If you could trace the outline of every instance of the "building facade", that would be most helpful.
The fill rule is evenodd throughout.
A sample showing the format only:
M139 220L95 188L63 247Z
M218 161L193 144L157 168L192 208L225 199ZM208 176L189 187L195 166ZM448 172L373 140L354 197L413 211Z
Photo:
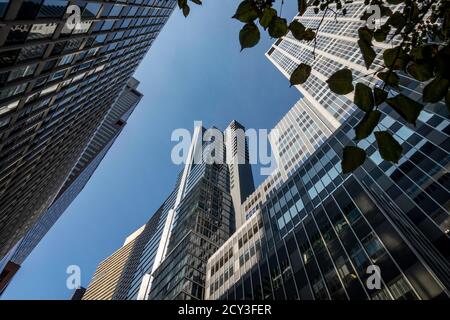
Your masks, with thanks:
M178 190L179 196L174 207L174 216L169 239L163 260L152 275L153 281L151 290L148 299L166 299L189 300L204 299L206 275L206 264L208 259L228 238L234 231L239 222L235 218L235 207L241 207L243 197L254 189L253 177L248 159L248 145L243 134L246 129L236 121L232 121L222 134L215 128L216 137L212 140L208 131L196 129L186 165L183 174L182 182L185 186ZM195 163L199 150L203 155L203 161ZM208 161L207 155L213 156L213 161ZM218 141L224 141L225 143L214 144ZM235 196L237 200L233 201Z
M135 79L131 77L116 103L112 107L99 127L93 136L74 167L55 200L47 210L38 219L25 235L11 251L8 261L20 266L56 222L85 186L123 129L127 120L143 96L137 89L139 82Z
M265 230L256 232L256 237L250 239L252 221L260 217L252 217L243 228L245 232L234 234L227 243L238 244L230 254L224 246L208 261L207 299L421 299L448 298L450 294L450 215L450 189L448 168L450 157L450 123L448 119L428 111L422 111L415 131L402 121L391 108L384 106L380 129L390 131L404 148L404 155L398 164L382 161L372 137L364 146L369 157L363 166L350 175L341 174L340 164L343 146L353 143L354 136L353 127L363 116L363 112L356 111L317 151L313 153L261 208L260 214ZM380 267L381 289L369 289L366 282L370 274L366 269L372 265ZM226 264L224 252L233 257ZM241 239L243 248L238 251ZM230 265L234 271L230 277Z
M247 200L243 209L249 220L207 262L206 299L437 299L450 297L450 223L449 180L450 128L449 115L443 103L427 104L415 128L406 123L387 105L381 105L382 119L377 129L389 131L403 147L404 155L397 165L383 160L377 150L374 134L357 145L366 150L368 158L363 166L350 175L342 174L340 164L344 146L355 144L353 128L365 115L353 103L353 94L342 96L331 93L326 82L329 76L339 69L348 68L364 83L371 86L377 85L377 79L367 76L382 65L381 54L376 58L371 70L366 70L357 44L359 28L366 24L360 18L367 7L362 0L346 4L347 14L336 19L330 11L317 33L317 44L296 40L290 33L275 43L266 55L287 78L302 61L312 65L311 75L304 84L296 86L303 97L280 122L280 134L270 142L277 148L277 158L282 184L268 193L261 192L261 186ZM415 101L420 99L423 85L405 74L400 74L400 90ZM309 7L304 15L295 17L308 28L315 29L322 18ZM368 286L369 269L379 267L382 285L379 289ZM376 53L389 46L383 43L374 43ZM255 221L261 221L264 227L254 229ZM392 6L393 11L398 10L402 6Z
M142 244L141 250L136 259L135 269L126 271L130 280L126 295L114 296L114 299L136 299L140 300L155 299L203 299L206 276L205 272L207 260L228 238L236 228L234 205L232 193L230 170L236 169L233 181L237 187L239 208L242 195L254 189L253 176L248 171L241 173L240 170L250 170L250 164L243 163L233 167L236 162L227 163L227 137L235 136L232 130L245 129L234 120L224 131L213 128L207 130L200 126L195 128L191 144L185 160L185 165L178 177L174 190L160 207L158 218L154 218L155 231ZM248 147L245 142L245 149L236 149L237 153L231 154L232 158L242 157L248 159Z
M160 220L162 212L162 207L155 212L147 223L127 237L122 247L100 263L95 272L81 300L126 300L133 288L133 277L138 271L140 266L140 262L145 252L145 246L157 232L158 221Z
M75 164L101 122L116 100L177 4L174 0L149 0L115 4L105 1L15 0L1 2L0 11L0 234L0 258L4 256L24 235L54 201ZM72 12L66 12L69 4L79 6L81 22L72 26L68 21Z

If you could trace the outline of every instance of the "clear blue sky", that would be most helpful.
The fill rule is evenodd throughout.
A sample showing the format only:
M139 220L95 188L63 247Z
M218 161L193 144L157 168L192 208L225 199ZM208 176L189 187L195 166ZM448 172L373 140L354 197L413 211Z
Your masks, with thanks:
M223 129L234 118L248 128L272 128L300 97L298 90L289 87L288 80L263 56L273 42L264 32L259 46L240 52L238 34L242 24L231 18L239 1L206 0L202 7L192 6L190 16L186 19L176 10L150 49L134 76L141 81L139 89L145 96L130 118L124 130L85 188L24 263L1 299L68 299L72 292L66 288L66 267L75 264L82 268L82 285L87 286L98 263L120 247L127 236L146 222L172 190L178 172L181 168L171 163L170 152L175 143L170 140L172 131L177 128L186 128L192 130L194 120L202 120L205 127L214 125ZM287 0L282 13L290 20L296 13L297 1ZM256 176L254 182L259 183L262 179Z

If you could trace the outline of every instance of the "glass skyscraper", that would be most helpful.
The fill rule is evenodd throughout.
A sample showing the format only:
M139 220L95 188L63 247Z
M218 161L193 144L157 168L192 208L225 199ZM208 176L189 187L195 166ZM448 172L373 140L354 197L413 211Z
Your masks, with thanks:
M124 127L128 118L142 98L142 94L136 89L140 82L135 79L131 78L116 102L109 111L101 124L96 131L71 172L67 180L52 205L40 216L36 222L8 255L4 258L9 261L9 265L21 265L63 213L83 189ZM5 286L0 286L0 291L4 290ZM1 275L4 268L0 268Z
M132 272L127 271L132 281L126 297L119 297L125 299L203 299L206 276L206 261L228 238L236 228L235 212L231 185L240 186L236 189L240 198L255 190L248 160L248 143L237 144L237 137L234 131L245 128L234 120L223 132L213 128L207 130L202 127L196 127L183 171L179 174L175 189L159 209L155 232L143 244L136 263L136 269ZM221 137L212 139L206 138L213 129ZM243 158L243 163L225 161L231 158ZM227 153L227 146L231 146L233 153ZM233 169L235 173L232 180L230 173ZM226 141L232 144L220 143ZM93 281L99 276L94 276Z
M139 286L134 285L134 276L142 266L141 262L145 257L145 246L157 233L158 223L161 217L162 211L162 207L155 212L147 223L127 237L122 247L100 263L96 270L90 283L82 299L85 300L125 300L131 295L136 297Z
M0 1L0 253L2 258L26 233L55 200L68 176L94 133L114 103L176 6L176 0L132 0L113 3L105 1L29 0ZM79 6L81 22L73 28L67 22L72 12L66 12L69 4Z
M428 299L449 297L450 281L450 188L448 168L450 157L450 120L427 110L421 113L415 132L408 127L390 107L383 106L380 126L391 133L403 146L405 153L398 164L383 161L376 150L374 138L363 145L370 158L352 174L342 174L340 167L343 146L353 143L354 136L353 127L365 114L358 110L296 170L290 177L208 261L206 298L212 299ZM379 290L368 290L366 283L368 277L367 268L370 264L379 266L383 285Z

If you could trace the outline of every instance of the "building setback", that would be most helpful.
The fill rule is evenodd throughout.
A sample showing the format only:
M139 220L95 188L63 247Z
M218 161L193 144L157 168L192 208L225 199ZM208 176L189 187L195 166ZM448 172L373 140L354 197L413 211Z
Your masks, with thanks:
M0 259L4 256L27 232L54 201L75 164L101 122L116 100L177 4L175 0L145 0L138 3L116 4L104 1L77 2L81 12L81 23L72 29L66 22L69 15L65 13L68 5L75 3L64 0L14 0L0 5L0 181Z
M237 122L233 120L223 133L219 132L220 137L216 137L210 141L205 137L209 137L208 130L196 128L179 187L173 210L173 217L169 235L161 262L153 272L151 276L151 287L147 295L149 299L166 299L189 300L204 299L207 260L228 238L236 228L235 223L235 214L232 189L236 191L240 203L242 194L254 188L253 177L248 173L251 168L248 162L248 143L229 143L241 138L236 130L246 130ZM230 158L242 160L237 167L235 161L230 161ZM217 148L214 141L226 141ZM199 153L204 155L201 162L196 161ZM209 154L214 154L214 160L207 160ZM233 148L233 153L228 152L229 147ZM236 174L231 178L231 170ZM211 148L215 148L215 152L210 152ZM239 187L234 189L232 184ZM212 128L217 133L218 129Z
M66 182L53 203L29 230L25 235L8 254L6 259L15 265L21 266L24 261L34 249L67 208L83 189L126 124L127 120L141 99L143 95L136 90L139 83L136 79L131 78L116 102L109 111L104 120L96 131L71 172ZM2 292L6 285L0 286ZM0 268L0 274L4 271Z

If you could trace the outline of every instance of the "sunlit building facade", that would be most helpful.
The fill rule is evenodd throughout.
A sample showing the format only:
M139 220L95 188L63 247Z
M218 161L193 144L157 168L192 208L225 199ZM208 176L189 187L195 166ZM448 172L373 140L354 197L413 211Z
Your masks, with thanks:
M366 69L357 43L359 28L366 24L360 18L366 8L363 0L346 4L347 14L336 19L330 11L317 33L317 43L296 40L290 33L275 43L266 55L287 78L301 62L313 65L311 75L304 84L296 86L304 98L282 119L278 138L270 140L278 149L278 162L282 183L268 194L260 193L261 187L244 202L248 221L207 262L206 299L269 300L299 299L303 300L350 299L437 299L450 297L450 188L448 171L450 156L450 128L449 115L443 103L427 104L414 128L407 124L387 105L380 106L382 116L377 130L389 131L403 147L403 156L397 165L381 159L373 133L357 145L368 153L366 163L352 174L343 174L341 170L342 150L346 145L355 145L354 126L365 116L353 103L353 94L342 96L330 92L326 81L334 72L345 67L351 69L355 78L371 86L376 85L378 80L369 74L382 65L381 49L388 48L387 44L373 42L378 55L370 71ZM420 99L423 85L405 74L400 74L400 90L415 101ZM308 28L317 28L321 19L310 6L303 16L295 17ZM368 286L371 265L380 267L381 285L379 289ZM260 218L264 227L254 229L255 222ZM306 120L298 122L295 115ZM393 11L401 6L392 6Z

